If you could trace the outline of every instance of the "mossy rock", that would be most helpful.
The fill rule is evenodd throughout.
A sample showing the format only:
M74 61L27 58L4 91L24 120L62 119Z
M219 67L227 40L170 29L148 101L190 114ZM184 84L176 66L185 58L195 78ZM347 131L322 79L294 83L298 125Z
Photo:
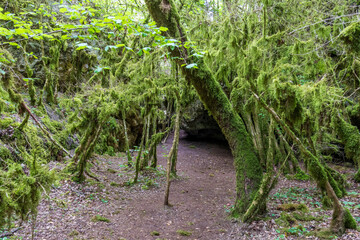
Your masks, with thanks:
M289 212L296 211L307 212L309 211L308 207L304 204L299 204L291 203L287 203L289 204L284 204L278 205L277 209L282 211Z

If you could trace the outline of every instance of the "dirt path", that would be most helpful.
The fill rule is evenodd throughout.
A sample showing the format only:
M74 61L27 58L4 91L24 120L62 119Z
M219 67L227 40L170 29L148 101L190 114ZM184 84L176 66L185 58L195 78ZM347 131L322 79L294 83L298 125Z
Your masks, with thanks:
M184 138L183 133L179 145L178 168L179 177L172 181L170 196L170 203L174 206L170 207L163 207L165 180L165 157L171 146L172 139L158 149L159 163L159 170L147 170L139 179L139 184L128 186L134 175L134 171L126 168L125 157L97 157L92 170L101 180L101 184L90 180L81 185L68 180L61 180L43 200L39 207L39 212L36 227L35 239L53 240L64 239L71 240L89 239L104 240L170 240L177 239L234 240L257 239L261 240L284 239L319 239L310 233L329 227L332 211L322 209L320 195L312 181L304 181L290 180L282 176L277 186L270 195L268 203L268 212L263 218L249 224L235 223L230 220L227 213L234 201L235 193L235 175L231 154L227 146L217 143L193 141ZM285 203L303 203L310 209L309 214L317 218L303 221L296 221L290 225L279 225L278 221L283 213L277 206ZM350 179L349 195L340 200L348 208L356 219L360 223L360 184L355 184L351 179L357 169L335 166ZM13 239L30 239L30 223L26 223ZM353 230L347 230L346 234L336 239L360 239L360 232ZM57 168L63 167L63 163L54 163L52 167Z
M179 177L172 181L170 196L171 207L163 207L165 180L163 168L156 172L148 172L140 178L140 184L130 187L120 187L116 184L124 183L133 176L133 172L124 171L124 158L99 158L96 173L102 180L103 184L95 185L88 183L80 185L67 181L62 181L62 185L53 190L50 195L51 200L45 199L40 206L36 230L36 239L125 239L129 240L146 239L223 239L232 223L227 217L226 209L234 202L235 176L231 153L226 145L217 143L192 141L186 139L182 133L179 147L178 166ZM172 139L168 139L167 143L158 148L159 165L166 166L164 156L171 147ZM18 235L28 239L30 230L28 225L24 230L19 231ZM104 217L110 222L97 221L93 218L97 215ZM178 230L183 230L182 234L192 234L189 236L181 236Z

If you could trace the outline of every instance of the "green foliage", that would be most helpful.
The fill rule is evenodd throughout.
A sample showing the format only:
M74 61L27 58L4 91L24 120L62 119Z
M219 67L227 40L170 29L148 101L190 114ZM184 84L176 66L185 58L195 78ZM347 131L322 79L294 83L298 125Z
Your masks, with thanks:
M5 129L9 127L13 122L14 124L14 120L11 118L2 118L4 119L0 119L0 127L1 129Z

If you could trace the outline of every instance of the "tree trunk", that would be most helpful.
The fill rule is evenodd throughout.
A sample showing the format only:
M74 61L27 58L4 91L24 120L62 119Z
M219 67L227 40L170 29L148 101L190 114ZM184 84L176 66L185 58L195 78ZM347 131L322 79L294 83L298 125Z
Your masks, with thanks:
M139 152L136 159L135 168L135 174L134 183L137 183L138 179L138 177L140 169L140 162L143 149L144 142L145 138L147 122L145 116L145 122L143 128L142 136L140 146Z
M258 157L254 151L254 147L251 139L240 117L233 108L229 100L219 84L203 61L197 60L197 69L182 67L183 64L187 65L194 62L196 59L191 59L188 53L193 49L186 49L183 45L173 50L169 49L173 58L179 57L175 61L181 69L186 78L195 88L202 101L217 122L228 142L233 154L234 158L236 173L236 190L237 192L235 206L235 213L243 214L246 210L254 197L260 185L262 177L262 171ZM167 27L168 31L165 32L169 37L181 40L182 45L188 40L180 23L180 19L173 0L145 0L146 4L151 15L158 25Z
M128 160L127 164L130 168L132 165L132 158L130 153L129 144L128 136L127 132L127 128L125 116L123 116L123 121L124 131L125 145L125 149L127 156L127 160Z
M317 157L308 150L306 148L300 140L285 123L274 110L267 105L255 92L254 95L259 102L271 115L274 119L284 130L293 141L296 145L297 144L300 150L308 159L309 171L312 176L316 182L319 188L327 193L328 197L332 200L333 204L333 214L331 223L330 228L332 232L341 234L344 233L346 228L353 228L355 223L355 229L356 227L356 223L354 219L349 212L346 211L339 200L337 195L334 190L331 184L332 178L329 179L329 175L324 166L320 162Z
M179 142L180 123L181 112L181 108L180 97L176 102L176 119L174 128L174 132L173 147L174 149L171 156L169 156L171 159L171 172L176 175L177 171L176 165L177 165L178 148Z
M173 142L172 146L168 155L167 164L167 183L165 193L164 205L169 205L169 196L171 180L170 178L170 174L172 170L172 160L174 155L177 155L176 150L177 152L177 146L179 137L180 115L180 102L179 98L176 102L176 109L175 128Z

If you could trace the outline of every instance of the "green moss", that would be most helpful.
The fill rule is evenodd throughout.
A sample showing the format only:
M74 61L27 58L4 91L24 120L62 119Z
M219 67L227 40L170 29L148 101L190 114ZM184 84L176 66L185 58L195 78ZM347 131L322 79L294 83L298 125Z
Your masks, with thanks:
M110 186L117 187L121 186L121 184L114 182L112 182L111 181Z
M331 200L328 196L324 196L321 201L322 201L322 208L325 209L331 209L333 206L333 204Z
M157 231L153 231L149 234L152 236L158 236L161 234Z
M359 183L360 181L360 168L356 173L354 177L355 182Z
M315 217L310 214L306 214L302 212L295 212L292 214L295 219L299 221L321 221L323 218L323 216Z
M35 98L36 93L34 85L34 81L33 79L29 79L28 84L28 90L30 98L30 101L31 105L35 105L36 103L36 96Z
M356 221L352 216L349 210L350 209L345 209L344 219L345 221L345 228L348 229L357 229L357 225Z
M314 232L314 235L319 238L322 239L336 239L338 236L333 233L333 232L328 229L324 229L317 232Z
M288 212L295 211L307 212L309 211L308 207L304 204L299 204L291 203L287 203L289 204L284 204L278 205L277 209L279 210Z
M106 170L110 173L114 173L112 174L117 173L117 171L113 169L109 168Z
M346 43L352 51L359 52L360 50L360 46L359 42L360 36L360 24L357 22L351 24L343 30L340 34L340 39Z
M176 232L181 236L190 236L193 234L191 232L183 230L177 230Z
M298 222L297 221L291 214L288 214L284 212L282 212L279 218L275 219L276 224L280 225L278 226L289 227L294 225Z
M0 158L4 160L9 159L7 158L11 158L11 153L9 149L4 146L0 145Z
M79 235L80 233L76 230L74 230L68 234L69 237L73 237Z
M308 175L300 169L301 170L298 170L294 177L294 179L304 181L308 181L310 179L309 175Z
M62 130L63 128L63 123L53 120L52 120L48 117L46 116L41 120L52 133L55 133Z
M109 223L110 221L109 219L100 215L96 215L92 217L91 221L94 222L105 222Z
M344 119L337 115L332 118L332 121L335 127L337 133L345 145L345 151L346 157L353 159L355 163L359 164L360 162L360 133L357 127L352 125L344 120Z
M0 119L0 129L5 129L9 127L14 121L12 118L2 118L4 119Z

